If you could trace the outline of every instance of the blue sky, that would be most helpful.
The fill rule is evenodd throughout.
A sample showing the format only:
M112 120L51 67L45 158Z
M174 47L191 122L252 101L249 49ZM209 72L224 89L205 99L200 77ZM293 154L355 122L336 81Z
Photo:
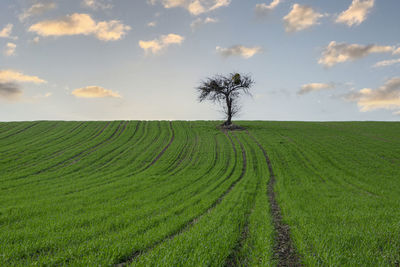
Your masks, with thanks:
M214 74L226 74L232 72L250 73L254 77L253 97L243 97L242 111L238 119L249 120L300 120L304 121L357 120L400 120L400 20L399 16L400 0L338 0L334 1L312 0L247 0L73 0L67 1L45 0L1 0L0 5L0 121L27 120L200 120L224 119L218 107L208 103L198 103L194 87L204 78Z

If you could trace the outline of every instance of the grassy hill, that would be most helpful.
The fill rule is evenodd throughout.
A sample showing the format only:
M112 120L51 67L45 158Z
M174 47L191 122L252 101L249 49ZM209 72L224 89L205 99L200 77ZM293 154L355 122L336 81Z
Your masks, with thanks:
M39 265L230 266L264 266L284 264L296 265L365 266L370 265L399 266L400 260L400 123L378 122L237 122L247 130L224 132L217 128L218 122L145 121L71 122L0 122L0 266Z

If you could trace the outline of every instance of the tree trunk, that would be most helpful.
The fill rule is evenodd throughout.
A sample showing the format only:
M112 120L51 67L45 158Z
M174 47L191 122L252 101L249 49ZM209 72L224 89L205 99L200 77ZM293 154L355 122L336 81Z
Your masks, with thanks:
M227 119L224 123L225 126L230 126L232 123L232 100L228 97L226 97L227 111Z

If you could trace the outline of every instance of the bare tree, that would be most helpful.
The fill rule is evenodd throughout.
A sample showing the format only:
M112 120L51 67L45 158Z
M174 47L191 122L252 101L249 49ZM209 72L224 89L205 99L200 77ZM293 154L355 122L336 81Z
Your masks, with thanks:
M223 124L223 126L230 126L232 123L232 118L239 112L240 108L238 101L240 96L243 94L251 95L249 90L254 83L254 82L250 75L241 74L237 73L231 73L225 76L221 75L220 74L202 81L196 89L199 93L199 101L201 102L205 100L208 100L221 105L226 116L226 120Z

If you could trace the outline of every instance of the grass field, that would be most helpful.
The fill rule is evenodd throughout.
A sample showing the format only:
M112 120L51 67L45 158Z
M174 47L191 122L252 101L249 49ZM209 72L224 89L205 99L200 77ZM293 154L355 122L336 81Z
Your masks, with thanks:
M400 266L400 123L379 122L237 122L247 130L226 132L217 129L218 122L115 121L111 122L50 122L18 122L0 123L0 266L52 265L95 266L267 266L283 265L288 258L291 265L322 266Z

